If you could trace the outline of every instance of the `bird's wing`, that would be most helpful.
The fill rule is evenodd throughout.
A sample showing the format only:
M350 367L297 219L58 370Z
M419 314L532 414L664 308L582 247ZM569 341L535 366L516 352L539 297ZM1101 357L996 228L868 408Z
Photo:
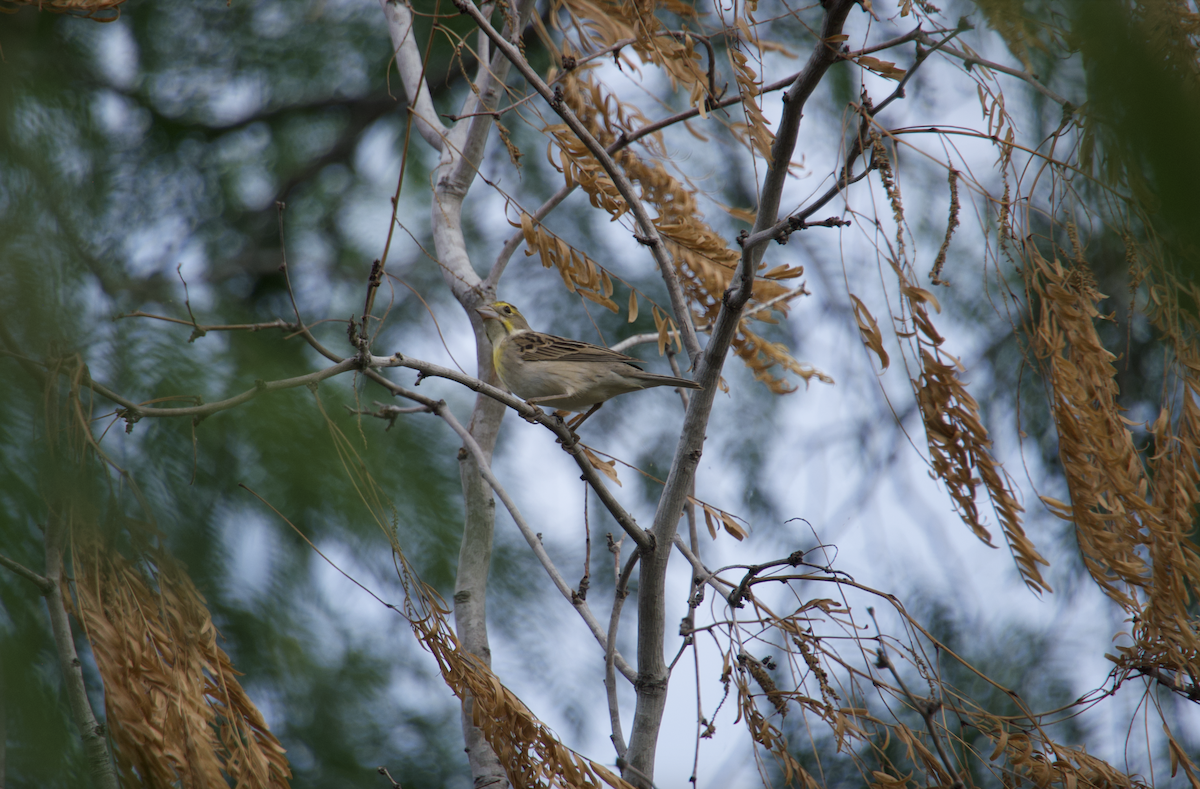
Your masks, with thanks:
M512 336L511 340L519 351L523 360L530 361L615 362L638 363L640 360L603 347L567 338L531 331L525 331Z

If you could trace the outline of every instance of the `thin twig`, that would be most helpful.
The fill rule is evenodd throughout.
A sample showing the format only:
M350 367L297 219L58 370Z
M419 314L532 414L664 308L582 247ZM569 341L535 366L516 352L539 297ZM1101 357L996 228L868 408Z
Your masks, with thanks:
M235 407L254 398L263 392L313 385L323 380L353 370L361 369L361 361L355 357L328 368L305 375L274 381L257 381L255 387L240 394L217 402L187 407L150 407L131 401L84 374L81 384L123 407L118 413L131 424L145 417L186 417L203 418L215 413ZM374 356L375 366L397 366L389 359Z
M34 584L38 589L40 594L46 595L53 591L51 581L45 577L29 569L15 561L1 554L0 555L0 564Z
M687 546L680 535L676 534L673 543L674 545L692 566L695 578L700 582L707 584L724 597L735 585L717 576L719 571L710 571L694 553Z
M395 780L384 766L377 767L377 772L388 780L392 785L392 789L403 789L400 783Z
M628 595L628 585L633 569L639 559L639 551L635 549L631 554L617 582L616 586L607 639L605 685L612 732L610 736L619 759L624 758L627 748L622 731L615 679L613 672L616 650L615 646L620 617L624 602Z
M891 94L874 108L873 116L881 112L894 101L905 97L905 87L923 63L927 61L930 56L947 46L952 40L967 30L972 28L968 25L963 25L943 38L927 50L919 52L917 57L913 64Z
M886 643L879 629L873 607L868 607L867 611L880 634L878 641L877 659L876 666L889 670L912 707L918 712L924 721L944 767L953 780L950 789L961 789L964 785L944 748L941 737L937 734L934 716L942 707L942 702L938 700L925 701L916 697L908 688L888 655Z
M977 65L1015 77L1024 81L1048 98L1066 109L1070 109L1074 106L1072 102L1054 92L1039 81L1035 75L969 54L951 47L946 47L941 50L946 54L964 61L964 66L969 69L973 65ZM935 41L927 34L923 34L916 39L927 46L933 45Z
M249 324L201 325L191 321L148 313L139 310L116 315L113 320L138 317L147 318L194 327L201 335L208 332L223 331L247 331L254 332L272 329L284 329L295 332L297 326L278 319L270 322Z
M925 33L918 24L916 28L898 37L864 49L855 51L845 54L845 58L851 60L880 51L886 50L913 40L917 40Z
M396 362L394 366L407 367L418 371L422 377L431 376L453 380L475 391L496 399L511 408L528 421L543 425L556 434L564 449L573 456L589 484L618 523L641 549L653 546L653 538L637 525L636 521L616 500L611 491L601 480L580 446L577 439L560 419L556 419L539 408L482 381L447 368L410 357L397 354L391 358Z

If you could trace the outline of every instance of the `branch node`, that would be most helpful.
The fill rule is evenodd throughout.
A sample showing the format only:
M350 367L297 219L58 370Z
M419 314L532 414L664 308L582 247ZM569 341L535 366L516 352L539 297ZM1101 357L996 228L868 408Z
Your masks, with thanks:
M116 413L119 418L125 419L126 423L125 433L129 434L132 433L133 425L141 420L141 414L130 407L125 409L117 409Z

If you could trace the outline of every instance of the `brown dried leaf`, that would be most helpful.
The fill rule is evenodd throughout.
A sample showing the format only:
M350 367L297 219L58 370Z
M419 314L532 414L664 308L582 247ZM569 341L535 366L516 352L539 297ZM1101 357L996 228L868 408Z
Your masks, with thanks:
M141 570L118 552L100 543L94 528L73 528L78 606L104 684L108 726L117 767L124 781L160 782L164 785L227 785L227 778L237 786L283 789L291 776L282 746L269 731L261 715L238 682L229 657L216 643L216 632L204 602L179 563L161 547L151 548Z
M894 63L882 60L869 56L863 55L855 60L859 65L872 71L886 78L899 81L906 75L906 70L896 67Z
M729 513L721 512L721 521L726 531L739 541L743 541L748 534L745 529L738 524Z
M711 539L715 540L717 537L717 529L714 523L714 517L719 518L708 504L702 504L706 526L710 535Z
M786 264L777 266L760 276L768 279L776 279L774 280L797 278L803 275L804 271L803 266L792 267Z
M587 447L581 447L586 457L591 465L619 486L623 486L615 470L616 460L603 461L591 451Z
M883 346L882 334L875 319L858 297L853 294L848 294L852 302L853 312L865 345L876 354L880 361L882 370L888 369L890 362L890 358Z

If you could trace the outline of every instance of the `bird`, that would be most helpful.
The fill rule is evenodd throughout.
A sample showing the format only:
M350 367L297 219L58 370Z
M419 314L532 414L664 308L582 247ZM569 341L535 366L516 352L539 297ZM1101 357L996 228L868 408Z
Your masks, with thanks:
M508 302L496 301L476 310L483 320L487 335L492 345L494 367L504 385L514 394L533 405L544 405L558 410L582 412L590 408L584 419L607 400L618 395L658 386L669 386L697 390L704 388L690 380L646 372L636 365L640 360L603 347L580 341L534 331L519 310Z

